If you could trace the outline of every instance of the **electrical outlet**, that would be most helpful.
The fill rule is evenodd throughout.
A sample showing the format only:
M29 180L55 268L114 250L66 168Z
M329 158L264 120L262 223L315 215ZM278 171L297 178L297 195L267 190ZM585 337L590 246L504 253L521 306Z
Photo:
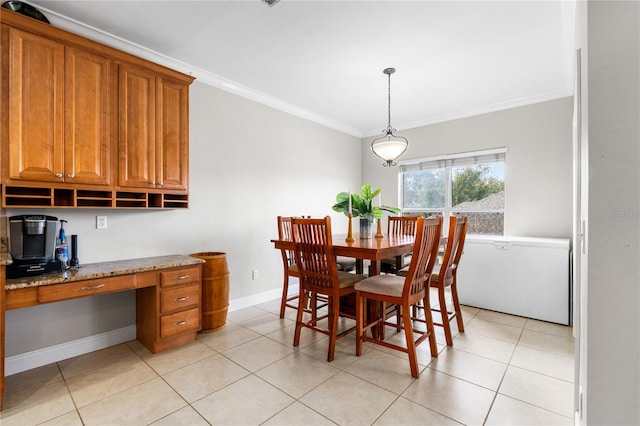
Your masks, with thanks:
M107 216L96 216L96 228L99 229L107 229Z
M259 276L258 270L253 270L252 273L252 280L256 280L260 277Z

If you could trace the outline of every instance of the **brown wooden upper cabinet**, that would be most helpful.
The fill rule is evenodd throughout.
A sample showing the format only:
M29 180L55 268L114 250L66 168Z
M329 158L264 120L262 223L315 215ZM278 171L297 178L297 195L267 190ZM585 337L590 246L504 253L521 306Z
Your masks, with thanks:
M9 132L8 171L10 179L22 180L106 185L110 184L111 152L110 136L111 120L110 108L111 90L111 60L105 57L62 44L45 37L10 27L8 36L9 50Z
M178 190L186 190L188 186L188 84L150 72L143 68L130 65L119 65L119 186L126 187L152 188Z
M186 207L188 199L188 108L189 88L193 77L4 9L0 18L0 158L3 207L11 206L90 207ZM90 198L100 198L93 203Z

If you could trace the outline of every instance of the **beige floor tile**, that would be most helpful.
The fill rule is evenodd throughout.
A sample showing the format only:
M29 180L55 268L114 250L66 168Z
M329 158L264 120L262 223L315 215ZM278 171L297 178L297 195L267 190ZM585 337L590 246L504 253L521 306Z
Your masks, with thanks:
M189 403L191 403L208 395L250 374L247 370L219 354L210 357L171 372L163 376L164 380Z
M169 414L175 412L188 404L159 377L144 383L78 409L85 425L140 425L149 424L164 417Z
M104 367L95 369L87 373L76 375L67 380L67 385L75 402L78 407L82 407L153 379L157 377L156 373L143 361L136 356L137 360L134 360L128 357L121 359L117 362Z
M151 424L154 426L209 426L209 423L198 413L190 406L187 406L166 416Z
M58 363L64 377L68 379L77 375L88 373L99 368L103 368L120 363L125 363L129 360L134 360L138 357L126 343L109 347L62 361Z
M500 362L466 352L453 348L447 348L430 364L429 368L448 374L452 376L495 391L497 390L504 375L508 365Z
M256 425L265 421L295 401L295 400L276 388L254 375L250 375L194 403L193 407L211 424L231 425Z
M63 381L57 380L54 382L37 386L31 387L21 392L13 392L7 387L4 399L3 410L0 414L0 423L2 426L25 425L35 425L58 417L64 414L71 412L75 409L72 399Z
M5 393L20 393L32 388L38 388L51 383L62 382L63 378L57 364L53 363L48 365L43 366L5 377Z
M360 357L353 363L346 368L345 371L371 383L375 384L398 395L402 393L414 380L411 374L408 355L404 354L404 359L389 354L378 350L375 348ZM425 366L419 366L419 371L423 370Z
M227 319L232 322L239 323L250 320L258 316L264 315L266 311L255 306L245 308L238 310L228 312Z
M518 367L553 377L569 382L573 383L575 374L574 367L574 358L568 356L555 354L550 352L543 351L525 346L519 345L516 349L510 364L514 366Z
M82 420L81 420L78 412L74 410L74 411L65 414L45 422L39 424L39 426L83 426Z
M263 424L264 425L279 426L298 426L302 425L309 426L323 426L336 425L334 423L299 402L295 402L278 413Z
M198 334L198 340L206 345L219 352L223 352L224 351L248 342L255 339L259 338L261 335L240 325L231 323L226 325L224 328L210 333L202 333Z
M328 363L319 361L299 352L296 352L256 372L255 374L271 384L294 398L298 398L308 392L340 371L332 366Z
M552 323L533 319L528 319L524 329L550 334L551 334L561 337L573 338L573 328L569 326Z
M549 411L503 395L498 394L496 398L486 423L487 426L494 425L508 426L523 425L552 426L569 426L573 424L572 418L565 417Z
M342 425L371 425L397 397L397 395L356 377L344 372L340 372L301 398L301 402L336 423Z
M281 318L276 314L263 311L263 315L260 315L241 322L239 324L259 334L268 334L281 328L296 323L288 318Z
M419 425L423 426L456 425L461 424L442 415L420 405L410 401L402 397L400 397L386 410L374 424L377 426L392 426L401 425L412 426Z
M141 345L136 350L137 354L159 375L164 375L170 372L190 364L209 357L217 353L216 351L199 341L197 341L172 349L153 354Z
M254 372L289 355L294 351L292 347L285 346L266 337L261 337L223 352L224 356L248 370Z
M475 318L465 325L465 333L482 335L488 337L513 343L517 343L523 331L522 327L516 327L509 325L492 322L481 319L476 316Z
M416 403L464 424L482 424L491 406L495 393L487 389L437 371L428 367L420 377L401 395Z
M511 343L477 334L469 333L460 333L454 340L454 348L463 351L505 363L509 363L510 360L516 347L516 343Z
M461 306L462 315L463 319L463 323L466 324L474 318L480 311L480 309L478 308L462 305Z
M516 367L510 366L500 387L499 393L570 418L573 416L573 384L568 382Z
M571 357L573 357L575 352L574 339L571 337L562 337L550 334L529 330L524 330L519 344L537 349Z
M294 335L295 331L295 324L293 324L280 328L277 330L266 335L267 337L285 345L293 346ZM329 337L319 332L307 329L301 330L299 348L303 348L312 343L328 338Z
M494 311L484 310L480 310L475 318L484 320L512 326L517 327L523 328L527 322L527 318L516 316Z

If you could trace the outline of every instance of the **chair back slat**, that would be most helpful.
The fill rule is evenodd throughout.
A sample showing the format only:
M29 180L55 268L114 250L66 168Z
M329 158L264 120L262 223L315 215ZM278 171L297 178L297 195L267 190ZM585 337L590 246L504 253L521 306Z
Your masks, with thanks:
M286 241L293 241L292 217L278 216L278 236L279 240ZM282 249L281 251L283 258L283 262L288 266L295 264L295 258L294 251L290 250Z
M441 232L442 222L442 217L441 216L431 219L427 219L419 217L416 222L416 235L412 257L408 272L405 281L404 292L413 295L423 292L429 285L429 279L434 267L438 249Z
M439 282L445 287L453 284L457 268L463 251L468 223L468 217L459 217L451 216L450 221L447 242L438 278Z
M337 266L332 244L330 216L321 219L301 218L293 218L293 240L295 244L295 257L301 281L308 286L322 289L324 293L334 288L338 282Z
M417 222L418 216L388 216L388 235L400 236L401 235L415 235L416 233Z

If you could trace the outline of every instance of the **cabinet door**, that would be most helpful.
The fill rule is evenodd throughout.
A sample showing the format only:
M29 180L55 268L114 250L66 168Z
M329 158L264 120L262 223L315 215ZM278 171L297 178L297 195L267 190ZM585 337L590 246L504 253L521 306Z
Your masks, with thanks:
M112 72L112 61L105 57L74 48L68 47L66 51L65 96L65 181L75 183L108 185L110 181L111 153L111 129L112 121L111 110L112 88L111 82Z
M9 129L8 178L15 179L59 182L63 180L64 132L64 94L64 45L46 38L10 27L9 34Z
M156 129L157 145L156 158L157 188L180 190L187 190L188 186L188 84L164 78L157 78L157 112L156 119L157 125Z
M156 142L155 133L155 113L156 97L155 74L147 69L122 64L119 68L119 162L119 186L129 187L154 188L156 183L155 168Z

